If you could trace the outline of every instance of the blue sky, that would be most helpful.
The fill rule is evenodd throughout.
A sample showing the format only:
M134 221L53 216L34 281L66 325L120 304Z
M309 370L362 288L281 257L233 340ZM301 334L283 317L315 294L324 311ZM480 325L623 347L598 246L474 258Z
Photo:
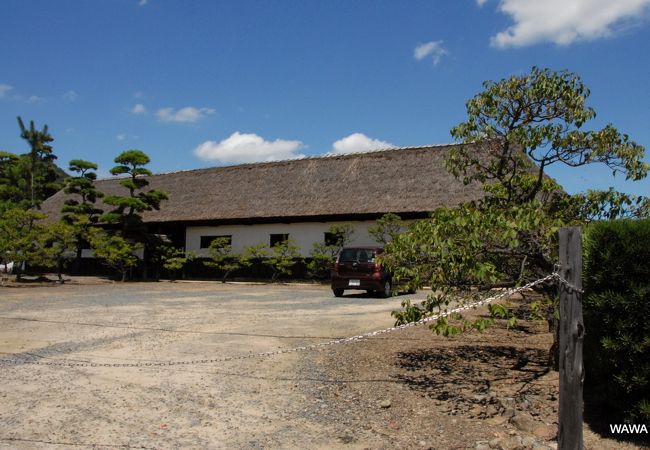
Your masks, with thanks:
M0 149L20 153L28 149L19 136L16 116L50 126L60 166L77 157L97 162L103 175L107 174L116 155L125 149L141 149L150 155L155 172L391 146L409 146L452 142L449 129L466 118L465 102L482 89L481 82L528 72L533 65L578 72L592 92L589 103L599 114L586 128L600 128L610 122L643 146L650 148L650 0L558 0L336 1L209 1L133 0L59 1L4 0L0 23ZM606 168L567 169L551 167L550 172L571 192L613 186L630 193L650 195L650 181L626 182Z

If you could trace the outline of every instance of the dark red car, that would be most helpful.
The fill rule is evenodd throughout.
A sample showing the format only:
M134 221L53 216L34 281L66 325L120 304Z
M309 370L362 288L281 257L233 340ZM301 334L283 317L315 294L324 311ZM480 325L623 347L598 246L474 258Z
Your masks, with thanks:
M333 292L336 297L341 297L345 290L364 290L370 293L376 292L385 297L391 296L392 292L392 281L391 276L387 271L382 268L376 257L383 252L383 248L375 246L356 246L354 247L346 247L342 249L337 258L331 276L331 287Z

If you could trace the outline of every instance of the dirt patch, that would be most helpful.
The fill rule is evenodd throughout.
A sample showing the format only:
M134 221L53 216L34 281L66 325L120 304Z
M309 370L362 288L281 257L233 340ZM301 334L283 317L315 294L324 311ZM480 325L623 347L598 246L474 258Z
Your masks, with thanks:
M334 428L341 444L362 444L369 448L500 449L556 449L559 387L558 373L547 369L548 353L552 340L545 323L520 321L517 329L493 328L481 333L475 331L448 338L436 336L425 326L403 330L394 338L374 339L347 346L334 347L325 352L310 355L302 363L303 370L330 382L305 386L311 400L310 417ZM597 435L585 424L584 439L586 449L632 449L640 446Z

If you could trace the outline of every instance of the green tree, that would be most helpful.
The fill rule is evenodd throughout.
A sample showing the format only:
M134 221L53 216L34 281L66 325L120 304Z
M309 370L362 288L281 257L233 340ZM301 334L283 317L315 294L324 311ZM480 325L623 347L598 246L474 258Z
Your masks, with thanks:
M79 175L68 177L65 181L64 192L70 196L74 196L65 200L62 210L63 216L66 221L74 222L74 217L79 215L87 217L89 222L93 224L97 222L99 217L103 211L96 206L96 201L105 195L95 188L97 164L83 160L76 159L69 162L69 170Z
M329 227L325 235L329 238L324 242L317 242L313 244L310 254L311 259L307 264L307 269L310 275L317 278L325 278L328 276L336 257L340 252L342 248L351 242L354 231L354 226L348 222L343 224L334 224Z
M556 229L561 226L584 223L592 218L647 214L648 199L618 193L613 190L569 196L545 173L550 165L560 164L576 167L599 162L634 181L646 177L649 166L643 162L644 149L610 125L596 131L583 130L584 124L595 116L594 110L586 105L589 92L578 75L565 71L533 68L529 74L484 83L484 90L467 103L468 120L451 129L452 136L467 145L459 145L450 152L446 162L447 169L466 183L482 183L487 194L481 201L455 208L445 208L435 211L430 219L416 224L388 245L382 261L396 273L412 277L416 283L431 285L433 294L422 304L415 305L405 302L405 309L393 313L399 323L410 317L431 315L449 302L451 294L460 295L473 285L513 285L533 280L552 271L556 260ZM453 325L440 320L434 329L445 334L454 332Z
M279 275L283 275L290 276L294 265L302 259L300 255L299 248L291 238L277 243L271 248L271 252L268 257L263 259L262 263L270 267L272 271L272 276L271 281L275 281Z
M484 90L467 102L468 120L451 129L452 136L461 142L478 144L474 146L457 146L446 161L448 169L468 183L474 181L492 184L494 190L490 192L493 198L512 203L531 202L542 194L548 197L552 181L544 176L548 167L558 163L574 167L600 162L611 168L614 174L621 172L629 180L638 180L647 176L649 165L643 162L644 149L610 124L598 131L582 130L584 124L595 117L596 112L585 104L590 93L578 75L567 71L555 71L533 67L529 74L502 79L498 82L489 81L483 82Z
M251 262L256 260L260 260L269 256L269 252L267 249L266 244L262 243L259 243L254 245L246 246L242 254L243 257L246 261Z
M138 249L142 248L142 244L128 240L116 233L108 233L98 229L92 229L90 236L90 243L93 249L94 256L99 259L106 265L116 270L120 274L122 282L126 281L129 270L138 265L139 259L135 254Z
M73 226L63 221L59 221L42 226L38 236L41 258L39 265L46 267L56 268L58 281L64 283L63 272L65 263L70 260L74 259L78 240L78 230Z
M26 187L22 176L21 159L18 155L8 152L0 151L0 209L6 209L15 207L19 207L25 209L29 206L29 202L25 202L25 191Z
M84 242L88 241L89 228L97 223L103 210L96 206L97 200L103 197L103 193L97 190L94 183L97 177L95 170L97 170L97 164L82 160L75 159L69 162L69 170L78 175L66 178L64 191L69 197L65 201L61 211L63 215L63 221L73 226L76 231L76 253L73 272L78 271L81 260Z
M241 260L244 265L248 267L252 267L252 273L255 274L258 268L263 265L263 262L269 257L270 253L265 243L258 243L258 244L246 246L243 251L241 255Z
M650 198L643 196L637 196L619 192L610 187L607 191L589 190L585 193L580 193L575 195L567 202L567 206L570 210L569 216L577 217L584 222L588 222L596 220L610 220L628 218L645 218L650 216Z
M104 198L104 202L115 207L112 211L104 214L101 219L112 223L119 223L126 236L138 236L145 233L141 215L144 211L159 210L161 201L169 198L165 192L151 189L147 191L143 190L150 184L146 177L152 175L151 171L144 167L150 162L150 158L143 152L139 150L128 150L123 152L115 158L114 162L118 164L109 171L113 175L127 175L118 183L129 191L127 196L108 195Z
M178 273L182 271L187 264L196 258L196 256L194 252L175 247L171 245L167 245L160 248L161 255L160 256L160 261L162 262L163 268L167 270L170 276L170 281L175 281L178 277Z
M229 239L225 237L218 237L211 242L208 248L209 256L209 260L204 260L203 264L207 266L212 267L222 272L222 283L225 283L228 276L233 272L245 266L251 265L251 260L240 255L232 252L232 246Z
M150 162L149 157L143 152L139 150L127 150L116 157L114 161L118 164L109 171L114 175L126 175L119 183L128 190L128 195L123 196L111 195L105 196L104 203L114 206L113 210L103 214L100 220L119 225L122 234L125 239L141 243L144 250L144 278L147 278L147 261L156 248L165 243L156 235L148 232L141 215L144 211L158 210L162 201L169 197L164 191L152 189L144 190L150 184L146 177L152 175L151 171L144 167Z
M389 242L395 240L400 233L405 230L406 226L399 215L392 213L388 213L378 219L376 225L369 227L368 231L370 236L377 242L385 246Z
M24 196L29 200L29 206L34 207L39 206L41 202L56 192L61 188L60 177L61 173L54 164L53 161L57 159L50 144L54 140L48 130L48 126L45 124L42 130L37 130L32 120L27 128L22 120L19 116L17 119L21 132L21 136L28 144L30 148L30 152L26 155L26 163L24 166L28 181L26 185L27 191Z
M42 261L42 248L39 241L39 236L41 232L38 222L44 219L46 215L33 211L28 211L18 208L12 208L0 212L0 262L4 263L13 262L17 280L21 280L23 263L25 264Z

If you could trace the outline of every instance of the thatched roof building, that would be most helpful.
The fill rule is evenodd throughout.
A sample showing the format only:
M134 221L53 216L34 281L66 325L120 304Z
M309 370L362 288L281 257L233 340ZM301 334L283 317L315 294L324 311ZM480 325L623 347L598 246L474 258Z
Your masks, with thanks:
M438 207L455 205L480 198L484 193L478 184L465 185L447 172L444 166L444 157L454 145L441 145L400 148L362 153L313 157L301 159L182 171L149 176L150 187L168 192L169 200L163 201L159 211L146 212L142 218L149 223L203 224L292 222L357 218L376 218L388 212L398 213L404 217L421 217ZM66 195L61 190L42 204L42 211L52 218L58 218ZM126 195L126 189L119 185L119 178L96 181L97 188L106 194Z

